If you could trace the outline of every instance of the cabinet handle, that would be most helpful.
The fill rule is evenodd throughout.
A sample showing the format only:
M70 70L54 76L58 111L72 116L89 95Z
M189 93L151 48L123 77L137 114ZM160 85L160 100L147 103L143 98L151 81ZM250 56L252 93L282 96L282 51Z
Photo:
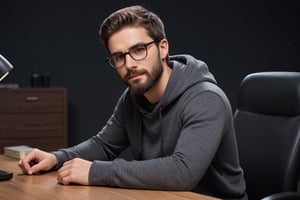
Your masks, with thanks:
M30 101L37 101L40 99L36 96L29 96L25 98L27 99L25 100Z
M42 127L46 124L38 123L33 123L29 124L24 124L23 127Z

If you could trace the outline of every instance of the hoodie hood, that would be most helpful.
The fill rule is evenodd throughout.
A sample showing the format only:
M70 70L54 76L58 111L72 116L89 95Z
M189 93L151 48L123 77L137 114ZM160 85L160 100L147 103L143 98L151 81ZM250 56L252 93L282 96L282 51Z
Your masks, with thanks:
M165 107L169 104L189 88L196 84L200 82L205 82L203 81L215 83L216 85L216 81L212 74L210 73L206 64L202 61L198 60L193 57L189 55L176 55L170 57L170 61L172 69L173 69L164 95L161 101L161 107Z
M215 84L217 83L214 77L210 72L206 64L202 61L198 60L192 56L182 54L184 55L178 55L170 56L170 67L172 68L172 72L167 85L166 90L160 102L155 107L151 112L157 112L157 109L162 109L166 107L170 104L180 96L187 90L191 87L199 82L211 82ZM144 103L145 99L142 95L137 95L131 94L134 103L137 109L142 113L146 114L150 114L148 109L146 108Z

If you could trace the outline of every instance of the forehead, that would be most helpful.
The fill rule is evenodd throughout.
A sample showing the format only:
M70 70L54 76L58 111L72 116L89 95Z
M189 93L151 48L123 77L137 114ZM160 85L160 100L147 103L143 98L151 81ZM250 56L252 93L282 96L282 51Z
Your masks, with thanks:
M147 33L147 31L145 28L137 26L129 26L131 27L126 27L115 33L109 38L108 42L108 46L109 50L111 53L121 51L125 51L132 46L138 43L143 42L149 42L151 38Z

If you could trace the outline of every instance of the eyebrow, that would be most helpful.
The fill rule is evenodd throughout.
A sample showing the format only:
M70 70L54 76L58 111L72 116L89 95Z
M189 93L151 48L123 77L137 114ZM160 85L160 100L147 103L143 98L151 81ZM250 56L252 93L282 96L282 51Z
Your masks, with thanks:
M140 45L143 45L148 43L146 42L139 42L135 44L128 48L128 50L124 52L120 51L119 51L112 53L111 54L111 55L122 54L127 53L125 52L131 51L129 50Z

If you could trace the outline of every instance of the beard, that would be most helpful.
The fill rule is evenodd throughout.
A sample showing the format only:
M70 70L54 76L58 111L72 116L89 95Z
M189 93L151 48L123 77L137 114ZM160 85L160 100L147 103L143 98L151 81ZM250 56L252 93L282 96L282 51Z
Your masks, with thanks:
M160 78L163 72L163 68L162 64L160 60L158 60L153 66L151 71L143 70L128 70L128 71L124 77L123 80L126 85L129 86L130 89L133 93L138 95L146 93ZM139 75L137 74L142 74L146 76L146 81L142 83L138 80L132 81L130 84L128 81L129 77L130 77L133 75Z

